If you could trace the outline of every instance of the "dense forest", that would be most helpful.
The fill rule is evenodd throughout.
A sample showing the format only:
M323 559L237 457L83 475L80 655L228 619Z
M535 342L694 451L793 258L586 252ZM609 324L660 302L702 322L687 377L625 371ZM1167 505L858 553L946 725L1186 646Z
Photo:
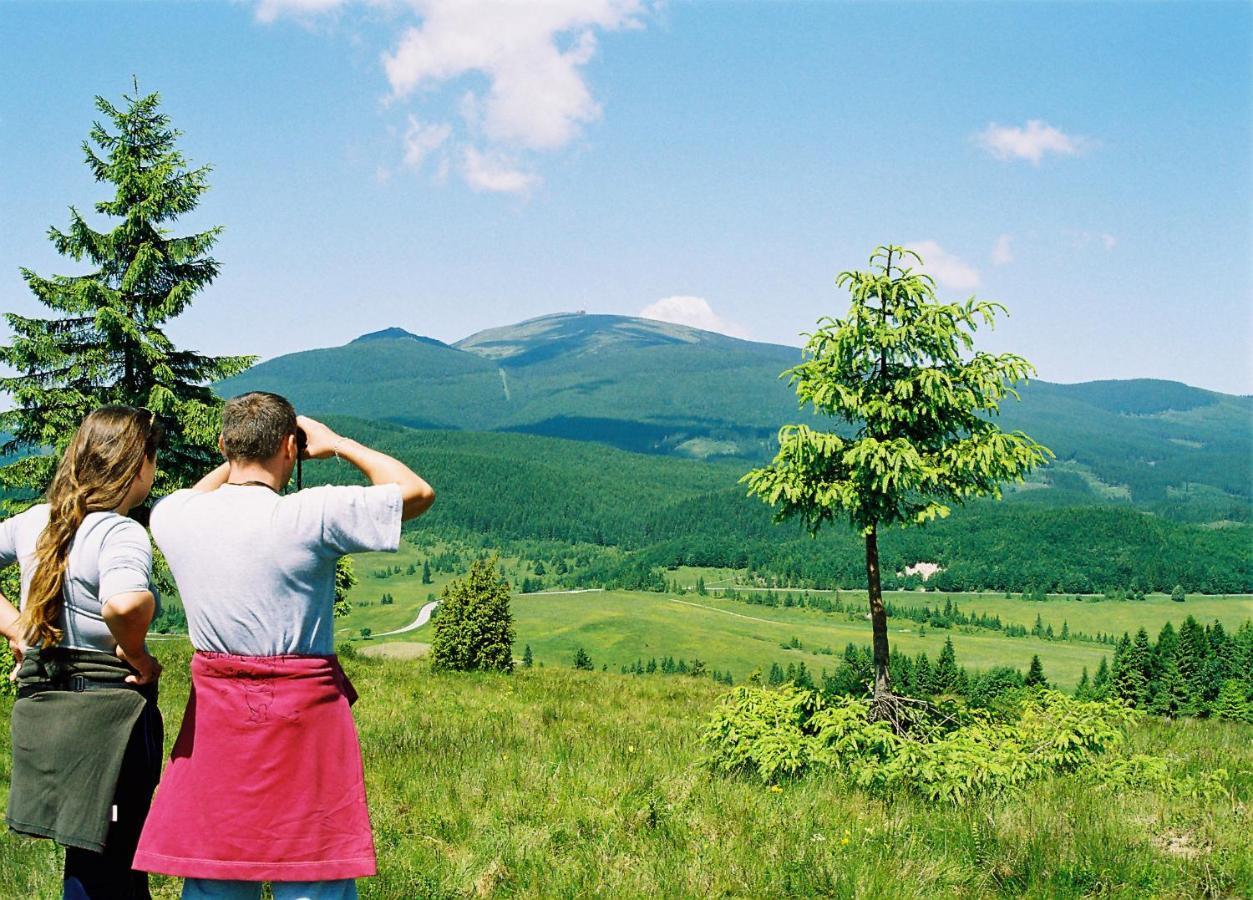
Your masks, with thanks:
M600 585L632 588L665 587L658 570L680 564L749 568L793 587L849 587L864 584L864 551L855 533L837 529L812 540L797 527L773 525L769 510L747 497L737 481L745 467L732 461L698 461L620 451L590 443L509 434L411 430L392 425L333 418L333 425L407 461L439 488L439 502L414 528L465 538L488 537L495 542L552 541L621 548L582 576L602 579ZM1211 528L1174 522L1127 506L1073 507L1018 501L1011 497L1005 502L981 501L922 528L885 532L880 541L886 588L917 586L917 579L896 574L917 561L934 561L943 567L928 583L942 590L987 589L1087 593L1116 589L1169 591L1179 584L1192 593L1253 592L1253 560L1248 553L1253 527L1236 523ZM325 462L307 467L307 481L342 479L350 473Z

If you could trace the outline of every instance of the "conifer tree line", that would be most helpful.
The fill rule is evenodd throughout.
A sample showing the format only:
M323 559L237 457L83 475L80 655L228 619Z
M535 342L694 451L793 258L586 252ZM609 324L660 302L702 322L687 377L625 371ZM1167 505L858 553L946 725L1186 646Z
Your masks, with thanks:
M1203 627L1190 615L1178 631L1168 624L1154 643L1143 629L1118 641L1112 665L1103 657L1094 677L1085 668L1074 695L1083 700L1119 698L1147 712L1168 717L1211 717L1253 722L1253 684L1247 675L1253 668L1253 622L1247 621L1230 636L1219 622ZM935 661L924 652L912 656L894 650L890 656L891 676L899 693L925 699L946 695L963 698L974 707L989 706L1005 693L1018 689L1050 686L1042 661L1034 654L1025 672L1004 665L973 672L960 665L951 639L947 639ZM870 647L848 643L834 671L812 672L804 662L772 663L768 671L748 673L746 680L773 686L789 683L835 696L865 696L873 682L874 668ZM715 681L730 685L737 681L729 671L709 670L702 660L687 661L669 656L621 665L621 674L711 676ZM594 670L593 660L582 646L574 656L573 668ZM788 647L801 649L795 639Z
M1134 636L1125 633L1115 647L1112 664L1106 668L1104 663L1090 682L1085 671L1078 690L1079 695L1092 698L1117 697L1142 710L1169 717L1210 716L1253 722L1250 704L1253 697L1253 622L1246 620L1234 634L1229 634L1219 621L1203 627L1189 615L1177 631L1170 622L1163 626L1154 642L1142 626Z

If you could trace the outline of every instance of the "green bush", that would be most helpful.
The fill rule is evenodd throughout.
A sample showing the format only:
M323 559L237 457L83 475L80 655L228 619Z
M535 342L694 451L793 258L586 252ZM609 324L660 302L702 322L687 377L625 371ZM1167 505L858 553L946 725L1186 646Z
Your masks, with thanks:
M1113 757L1101 760L1085 773L1085 777L1095 785L1112 793L1132 789L1151 791L1160 796L1193 798L1210 800L1229 796L1230 792L1226 786L1228 771L1221 768L1205 770L1193 776L1177 772L1169 759L1138 753L1123 757Z
M1047 689L1022 696L1010 721L998 721L981 711L962 711L955 728L921 727L906 735L898 734L887 721L870 721L868 701L848 698L826 700L818 693L789 685L777 690L742 685L723 697L703 734L707 765L715 771L751 775L769 784L803 775L809 768L839 771L860 787L879 791L906 790L930 800L962 804L976 794L1001 792L1047 774L1071 772L1124 741L1127 726L1136 713L1117 701L1081 701Z
M452 582L442 592L438 615L434 620L431 652L432 664L435 669L456 670L489 670L511 672L513 667L512 648L514 629L509 603L511 590L498 571L498 558L493 556L475 561L464 579Z

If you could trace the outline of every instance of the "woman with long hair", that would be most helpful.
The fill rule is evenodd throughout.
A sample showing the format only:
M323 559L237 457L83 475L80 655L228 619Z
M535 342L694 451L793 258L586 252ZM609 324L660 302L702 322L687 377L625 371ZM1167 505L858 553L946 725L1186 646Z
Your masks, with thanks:
M19 664L16 674L18 693L12 712L13 760L7 822L18 833L53 839L66 847L63 898L149 898L147 875L130 867L159 773L162 755L162 721L155 701L160 666L143 643L157 604L151 581L152 548L145 528L126 514L143 502L152 486L162 429L151 410L109 405L86 416L61 457L44 502L0 523L0 567L17 561L22 577L19 609L0 595L0 632L7 637Z

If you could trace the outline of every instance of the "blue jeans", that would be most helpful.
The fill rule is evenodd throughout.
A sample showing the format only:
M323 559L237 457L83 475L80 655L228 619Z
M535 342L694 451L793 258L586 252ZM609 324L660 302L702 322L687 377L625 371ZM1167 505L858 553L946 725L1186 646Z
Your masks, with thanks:
M353 878L343 880L303 882L270 882L276 900L357 900L356 882ZM262 882L216 880L190 878L185 880L182 893L182 900L258 900L261 895Z

